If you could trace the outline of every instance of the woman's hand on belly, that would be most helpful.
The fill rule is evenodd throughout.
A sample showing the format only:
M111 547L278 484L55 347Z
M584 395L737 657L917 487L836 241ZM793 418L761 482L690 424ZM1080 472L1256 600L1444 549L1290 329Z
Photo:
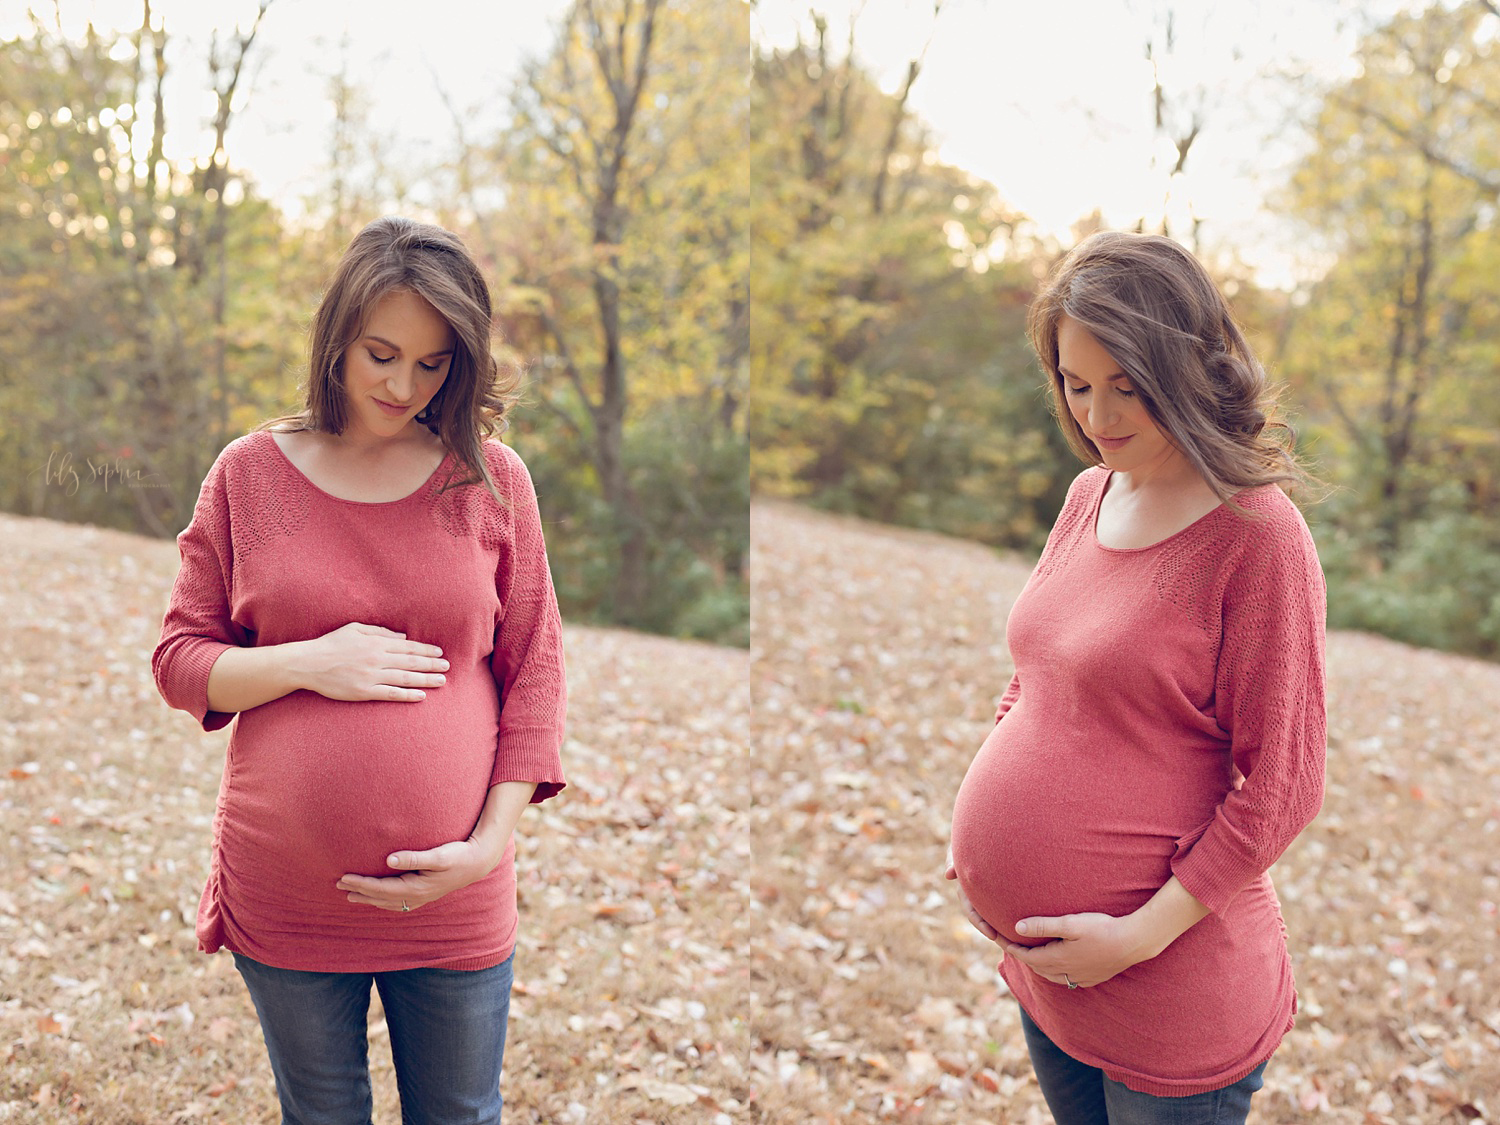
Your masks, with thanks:
M372 877L346 873L335 886L348 894L349 902L395 911L413 910L486 877L503 860L520 816L535 791L536 782L509 781L490 786L477 826L466 840L450 842L429 850L397 852L388 857L388 866L408 873L398 876Z
M1091 987L1104 982L1153 955L1143 944L1143 936L1132 922L1133 915L1118 917L1097 913L1080 913L1051 918L1031 918L1018 923L1016 930L1028 938L1055 939L1034 947L1001 941L1006 953L1037 975L1055 984Z
M1056 984L1091 987L1108 980L1136 964L1154 958L1191 927L1208 915L1209 909L1190 894L1174 874L1140 909L1120 917L1095 912L1025 919L1016 922L1016 931L1027 939L1055 939L1032 947L1001 941L1007 953L1034 973Z
M969 900L960 882L956 887L961 907L970 923L984 936L991 941L1000 941L999 932L981 916ZM952 854L951 848L947 858L944 874L944 879L957 881L958 877Z
M438 646L408 640L406 634L383 627L353 622L315 639L291 643L297 655L292 667L301 686L333 700L418 702L425 698L426 691L444 685L449 664Z
M337 888L348 893L349 902L400 912L404 909L414 910L484 878L497 866L504 853L494 854L471 839L446 843L432 849L416 852L398 852L389 857L388 864L407 873L397 876L375 877L346 874L337 882Z

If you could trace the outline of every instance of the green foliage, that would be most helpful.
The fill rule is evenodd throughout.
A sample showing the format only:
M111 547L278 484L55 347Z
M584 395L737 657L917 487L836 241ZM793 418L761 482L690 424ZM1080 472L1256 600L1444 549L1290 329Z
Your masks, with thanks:
M618 194L617 236L598 239L587 189L605 170L595 150L577 179L564 154L576 139L579 153L612 135L615 91L586 40L583 5L565 18L555 53L535 62L511 132L457 152L453 213L429 216L463 232L497 285L501 353L536 372L528 397L514 416L515 440L537 479L559 593L567 616L743 645L747 638L748 461L743 404L748 396L745 129L745 6L737 0L662 6ZM162 23L71 43L42 25L0 49L0 507L171 536L187 523L207 465L226 442L270 416L299 408L305 329L328 271L356 229L404 199L412 185L391 168L357 91L342 74L332 77L331 185L300 228L257 197L221 150L176 164L164 157L158 62L168 57ZM617 293L613 354L617 402L579 394L607 359L597 300L601 283ZM643 598L626 605L618 577L633 544ZM477 183L506 185L504 205L476 203ZM602 486L612 467L623 471L623 496ZM563 106L558 136L536 115ZM603 458L594 440L602 431L616 442ZM608 11L599 33L616 34Z
M1039 373L1024 341L1024 312L1036 280L1031 264L1011 251L1019 219L1001 204L992 187L936 160L925 127L905 110L904 94L885 95L848 56L834 60L820 25L818 42L756 56L752 106L752 266L753 466L756 488L888 522L932 528L1008 546L1038 548L1076 468L1051 420Z
M749 591L745 566L748 553L748 488L745 435L722 427L702 425L701 413L691 405L669 404L645 414L627 437L631 474L642 498L641 525L650 548L646 565L651 596L638 626L656 632L740 646L748 645ZM567 618L604 624L619 621L614 598L617 559L609 547L625 534L615 523L617 516L598 492L590 466L571 455L572 438L555 415L524 407L515 415L514 444L524 452L538 490L554 581Z
M464 166L477 183L486 165L507 186L504 207L495 212L473 197L469 227L501 276L501 324L509 344L534 367L530 397L540 415L519 423L559 465L540 465L569 513L555 549L564 573L558 585L576 612L634 627L747 644L748 596L743 570L748 533L748 461L744 404L748 395L747 329L749 249L745 136L748 110L742 70L749 43L742 0L641 6L602 4L573 6L551 53L530 63L512 95L514 118L492 150L471 152Z
M262 413L273 396L274 377L292 360L292 339L279 330L285 319L281 267L288 254L276 213L234 180L224 179L224 199L191 165L178 168L160 156L155 123L142 119L153 98L142 78L145 56L162 48L147 31L68 43L38 24L31 36L0 44L0 156L6 171L0 185L0 503L9 510L167 535L186 524L208 463L235 427ZM213 216L222 208L222 239L213 230Z
M1500 174L1500 48L1487 24L1494 23L1475 4L1397 15L1359 45L1360 73L1325 90L1308 127L1312 145L1278 202L1337 256L1332 266L1285 318L1282 369L1311 408L1324 452L1325 475L1342 490L1315 517L1330 583L1330 621L1408 640L1492 657L1498 655L1496 601L1500 586L1500 395L1500 239L1494 202Z
M1500 528L1492 514L1471 511L1459 489L1447 488L1429 506L1433 514L1408 526L1388 565L1372 567L1371 529L1363 527L1359 511L1339 513L1342 518L1314 525L1329 585L1329 626L1377 632L1413 644L1500 659Z

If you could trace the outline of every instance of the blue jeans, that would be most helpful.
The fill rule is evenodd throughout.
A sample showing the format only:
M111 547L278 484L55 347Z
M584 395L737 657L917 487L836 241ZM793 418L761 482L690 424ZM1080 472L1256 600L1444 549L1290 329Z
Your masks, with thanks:
M372 973L310 972L269 967L235 952L234 959L257 1009L276 1083L284 1125L369 1125L373 1108L367 1053L367 1020L372 979L382 998L397 1078L404 1125L495 1125L501 1121L500 1075L506 1035L514 955L491 969L468 971L428 968Z
M1103 1071L1072 1058L1055 1045L1022 1009L1021 1014L1027 1045L1042 1092L1058 1125L1244 1125L1253 1093L1261 1088L1266 1062L1239 1081L1219 1090L1182 1097L1160 1096L1137 1092L1107 1077Z

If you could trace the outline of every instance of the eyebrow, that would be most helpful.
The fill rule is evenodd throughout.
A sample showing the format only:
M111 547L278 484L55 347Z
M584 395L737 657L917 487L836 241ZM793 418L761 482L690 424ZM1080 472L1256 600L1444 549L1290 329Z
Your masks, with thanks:
M402 349L396 344L381 337L371 334L366 334L365 339L375 341L399 353ZM453 348L428 353L421 358L437 358L449 356L453 355Z
M1082 377L1074 373L1059 365L1057 370L1064 376L1086 382ZM1127 374L1123 372L1118 372L1107 377L1107 381L1113 381L1130 378Z

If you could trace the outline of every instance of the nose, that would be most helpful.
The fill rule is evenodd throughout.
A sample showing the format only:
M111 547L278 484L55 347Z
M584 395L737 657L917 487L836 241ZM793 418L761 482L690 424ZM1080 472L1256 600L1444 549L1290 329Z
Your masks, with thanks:
M1106 433L1117 417L1117 405L1112 401L1114 396L1106 393L1094 393L1089 396L1088 422L1092 433Z
M387 383L392 402L407 403L411 401L415 390L416 377L412 365L396 363L391 365L394 369L388 375Z

